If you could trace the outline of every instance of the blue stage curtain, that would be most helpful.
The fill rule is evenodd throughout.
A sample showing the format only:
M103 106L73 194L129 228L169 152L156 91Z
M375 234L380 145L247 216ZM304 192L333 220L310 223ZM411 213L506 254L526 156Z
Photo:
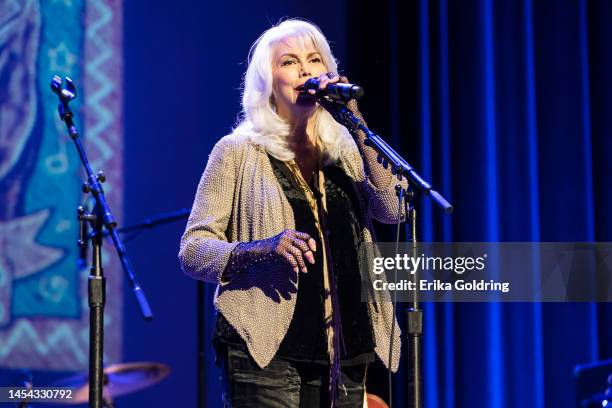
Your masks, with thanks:
M365 85L370 100L362 103L370 123L383 124L376 128L401 147L407 157L457 207L452 217L444 216L426 200L418 201L420 241L610 241L612 237L612 189L608 180L612 170L612 3L608 1L565 0L521 1L472 0L457 2L442 0L399 3L391 1L355 5L350 22L360 17L385 30L367 31L360 25L347 37L360 40L349 52L349 69ZM425 407L574 407L573 366L612 357L612 308L610 304L520 304L425 304ZM394 401L401 407L407 397L403 370L396 378Z

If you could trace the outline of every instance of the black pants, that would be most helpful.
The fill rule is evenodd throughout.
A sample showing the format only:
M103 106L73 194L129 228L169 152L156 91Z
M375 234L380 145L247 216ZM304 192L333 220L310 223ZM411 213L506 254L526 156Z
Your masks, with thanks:
M326 407L330 406L328 387L329 383L329 367L319 364L295 362L275 357L265 369L260 368L248 354L240 348L225 345L218 350L218 361L220 365L223 388L223 395L224 407L240 408L244 407L277 408L307 408ZM342 367L342 384L339 388L339 399L336 406L341 407L361 408L363 404L365 378L367 365L362 364L353 366Z

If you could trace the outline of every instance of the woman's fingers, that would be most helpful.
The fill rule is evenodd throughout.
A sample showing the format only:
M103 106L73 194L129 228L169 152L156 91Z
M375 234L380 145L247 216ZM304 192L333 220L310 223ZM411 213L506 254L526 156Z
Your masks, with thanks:
M311 252L313 251L308 250L308 251L303 253L304 255L304 256L310 264L314 264L315 263L314 254Z
M340 76L338 74L330 72L331 73L322 74L319 78L319 89L325 89L329 83L336 83L340 80Z
M291 266L296 273L299 272L299 266L296 259L295 258L290 252L284 251L281 255Z
M313 252L317 251L316 241L309 234L305 233L297 232L296 237L297 238L306 244L306 247L302 246L299 246L309 259L308 259L310 263L315 264L314 256Z
M329 72L331 73L325 73L320 75L318 79L319 81L319 90L325 89L329 83L336 83L342 80L341 79L341 78L338 74ZM308 91L311 95L316 93L316 91L312 89Z
M309 234L297 231L295 231L295 238L296 238L304 242L308 245L311 250L316 252L316 242Z
M287 248L287 251L295 260L299 269L300 270L306 274L307 270L302 254L303 255L301 250L295 246L290 246L292 247Z
M279 239L277 244L276 253L284 258L293 268L295 272L301 271L303 272L307 272L307 268L304 259L311 264L315 264L315 258L313 252L316 252L316 242L309 234L292 230L287 230L280 234L279 235Z
M314 240L305 234L308 237L298 238L297 236L293 243L301 252L309 263L314 264L315 262L313 253L309 242ZM315 247L316 250L316 244Z
M297 231L295 231L295 238L293 242L295 246L297 246L303 254L306 259L309 263L314 264L315 260L313 252L316 252L316 242L309 234Z
M319 79L319 88L320 90L325 89L330 81L330 78L326 75L322 75Z
M327 74L323 74L318 77L319 85L319 90L324 89L325 89L330 80L330 79ZM317 91L313 89L311 89L307 92L314 95Z
M313 238L309 238L307 241L307 243L311 251L316 252L317 248L316 247L316 242Z
M319 85L319 90L322 89L323 89L327 86L327 82L325 82L329 79L326 74L323 74L318 77ZM312 95L316 94L317 90L311 89L308 92Z

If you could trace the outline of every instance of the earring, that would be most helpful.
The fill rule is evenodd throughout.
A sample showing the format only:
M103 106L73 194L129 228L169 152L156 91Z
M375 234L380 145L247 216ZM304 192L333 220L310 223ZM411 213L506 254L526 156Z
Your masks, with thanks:
M277 112L277 107L275 101L274 95L272 94L269 99L269 102L274 111Z

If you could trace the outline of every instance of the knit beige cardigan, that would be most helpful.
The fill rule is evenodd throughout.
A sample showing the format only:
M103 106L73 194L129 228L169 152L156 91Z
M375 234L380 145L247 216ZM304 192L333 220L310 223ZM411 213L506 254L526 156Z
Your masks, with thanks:
M221 282L221 275L226 267L232 250L240 243L271 237L287 229L295 229L295 221L292 209L275 177L271 163L264 147L254 143L247 135L231 134L219 140L212 151L198 187L191 213L180 245L179 258L183 271L194 278L217 284L214 305L244 340L253 359L262 368L268 365L276 353L288 329L295 309L297 293L292 293L288 296L270 296L270 288L286 286L290 275L265 270L257 264L228 283ZM343 152L340 162L347 175L353 180L362 211L363 224L361 234L362 243L373 242L372 218L384 223L396 223L398 203L393 178L387 188L377 189L365 176L363 162L355 145L351 150ZM371 291L374 298L369 304L376 346L374 351L388 368L392 318L392 305L387 292ZM400 329L395 325L391 370L397 371L400 357Z

